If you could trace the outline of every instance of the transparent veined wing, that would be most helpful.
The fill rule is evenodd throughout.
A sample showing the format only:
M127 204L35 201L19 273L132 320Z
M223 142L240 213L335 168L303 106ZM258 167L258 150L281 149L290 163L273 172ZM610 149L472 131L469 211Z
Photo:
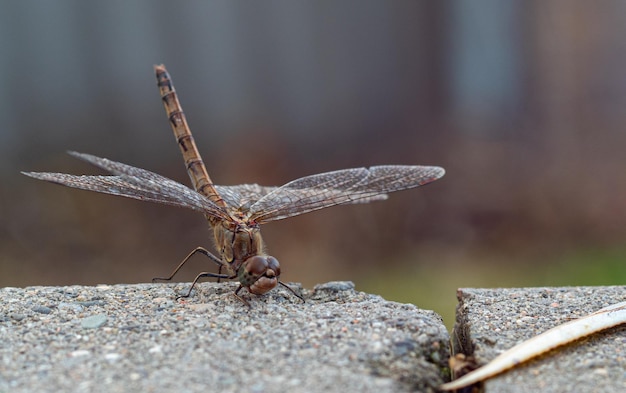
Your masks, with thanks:
M228 213L204 196L186 186L165 177L152 172L125 164L83 153L68 152L72 155L115 174L111 176L72 175L61 173L35 172L21 172L31 177L75 188L109 194L196 210L217 218L230 219Z
M337 205L357 203L365 203L377 200L386 199L388 193L412 188L424 185L441 178L445 173L445 169L434 166L418 166L386 165L367 168L354 168L313 175L297 179L273 190L250 206L247 216L250 220L260 223L282 219Z

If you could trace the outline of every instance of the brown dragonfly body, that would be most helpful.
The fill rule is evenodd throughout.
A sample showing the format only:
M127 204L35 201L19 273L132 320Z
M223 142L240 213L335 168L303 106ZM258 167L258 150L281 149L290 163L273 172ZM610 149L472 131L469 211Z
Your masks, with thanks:
M181 262L169 277L155 280L170 280L192 255L202 253L219 266L218 273L202 272L197 276L185 297L189 296L198 279L205 277L215 277L219 279L238 279L240 284L235 293L239 298L238 292L243 288L254 294L261 295L281 284L297 296L291 289L279 281L280 267L276 258L265 254L259 226L264 223L282 219L337 205L361 203L387 199L387 193L421 186L438 179L445 174L443 168L432 166L414 166L392 165L347 169L299 178L280 187L266 187L253 184L230 186L218 186L212 182L196 146L169 75L163 65L155 66L157 80L163 103L182 154L194 189L188 187L152 172L103 158L81 153L69 152L73 156L89 162L112 173L106 176L80 176L58 173L23 172L29 176L71 187L192 209L204 213L213 230L215 246L220 258L201 247L196 248Z
M237 291L244 287L254 294L263 294L274 288L277 284L280 271L278 261L272 257L263 256L263 242L258 224L245 221L241 213L231 210L215 188L197 148L171 80L170 76L163 65L155 66L157 82L163 103L177 142L181 151L191 181L195 190L205 196L217 206L228 213L228 217L216 217L210 214L205 214L213 230L215 244L221 254L220 267L226 266L228 278L238 277L241 285ZM167 280L171 279L178 270L196 250L212 256L209 252L202 248L197 248L178 267ZM202 274L195 279L201 278Z

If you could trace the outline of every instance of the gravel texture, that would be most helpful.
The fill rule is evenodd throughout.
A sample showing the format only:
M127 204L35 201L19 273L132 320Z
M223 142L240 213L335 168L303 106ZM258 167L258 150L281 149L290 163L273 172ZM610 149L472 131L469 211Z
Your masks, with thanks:
M308 292L296 284L290 285L306 299L304 303L284 289L277 289L264 296L244 295L250 302L250 308L232 295L237 283L201 283L188 300L174 300L189 287L189 283L52 287L0 288L0 392L241 392L385 392L430 391L443 382L448 356L448 334L439 316L411 305L385 301L380 297L355 291L351 282L337 282L320 285Z
M462 289L458 291L459 304L457 310L457 320L453 334L455 352L473 353L478 364L485 364L499 354L519 343L558 325L583 316L615 303L626 301L626 286L613 287L580 287L501 289ZM484 386L486 392L626 392L626 326L620 326L549 352L539 358L488 381Z

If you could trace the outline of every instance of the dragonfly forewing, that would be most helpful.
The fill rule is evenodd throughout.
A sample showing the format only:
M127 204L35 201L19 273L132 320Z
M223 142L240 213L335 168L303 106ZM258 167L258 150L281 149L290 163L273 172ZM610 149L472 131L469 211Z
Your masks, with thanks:
M357 203L366 203L387 198L387 193L413 188L427 184L440 178L445 174L445 169L434 166L412 166L389 165L367 168L356 168L336 171L313 175L294 180L276 189L264 196L251 206L248 214L250 220L260 223L278 220L333 206Z
M184 185L150 171L107 159L83 153L69 152L71 155L89 162L94 165L116 174L115 176L96 176L84 175L80 176L60 173L32 172L21 172L31 177L79 189L126 197L139 200L153 202L196 210L215 217L223 219L229 218L228 212L217 206L206 197Z

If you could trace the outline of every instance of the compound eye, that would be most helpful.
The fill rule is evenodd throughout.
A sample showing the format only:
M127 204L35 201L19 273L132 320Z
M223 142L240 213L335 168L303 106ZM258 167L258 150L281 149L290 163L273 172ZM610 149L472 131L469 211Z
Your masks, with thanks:
M269 256L267 258L267 268L273 270L275 274L276 277L280 276L280 268L278 260L275 257Z
M246 270L250 274L256 277L263 276L268 268L268 263L267 258L260 256L252 256L247 262Z

